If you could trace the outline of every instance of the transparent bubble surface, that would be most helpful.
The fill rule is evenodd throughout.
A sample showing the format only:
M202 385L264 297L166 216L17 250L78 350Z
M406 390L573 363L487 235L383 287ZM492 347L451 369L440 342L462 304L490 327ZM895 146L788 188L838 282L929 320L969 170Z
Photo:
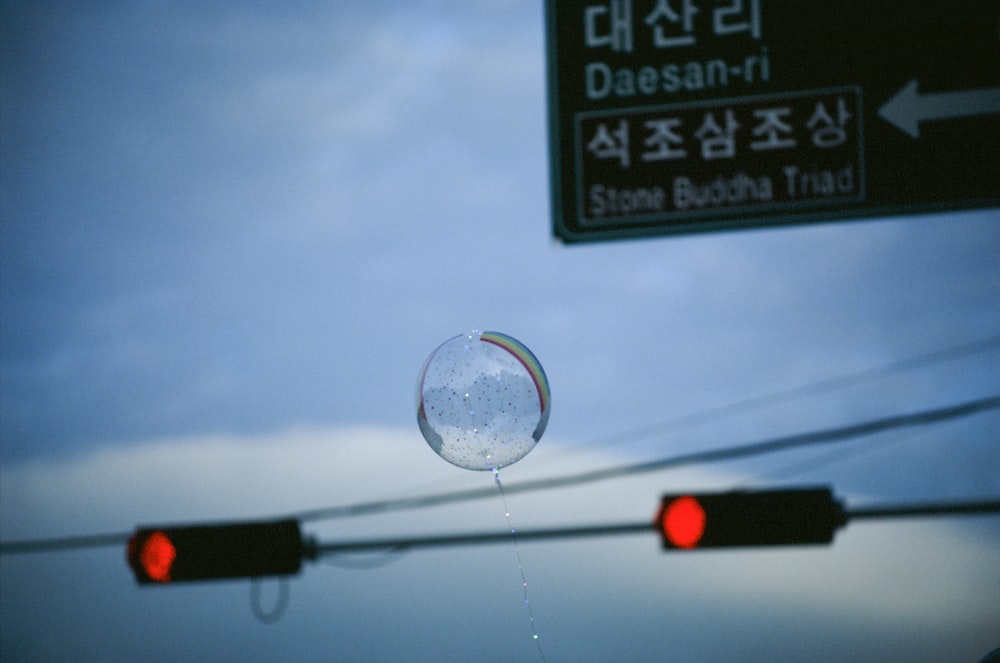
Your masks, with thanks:
M496 332L473 331L450 339L437 348L427 359L420 373L417 386L417 419L423 436L434 451L451 464L470 470L498 470L523 458L539 441L547 425L550 411L550 394L548 380L538 360L524 345L510 336Z

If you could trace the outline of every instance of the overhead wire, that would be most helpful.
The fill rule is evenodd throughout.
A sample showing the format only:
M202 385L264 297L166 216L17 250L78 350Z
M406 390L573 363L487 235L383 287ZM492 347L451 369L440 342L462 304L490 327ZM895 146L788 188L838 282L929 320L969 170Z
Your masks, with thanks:
M846 426L773 438L742 445L699 451L652 460L554 477L524 481L504 487L507 494L563 488L686 466L719 462L775 453L801 447L834 443L895 429L935 424L1000 408L1000 394L950 406L883 418ZM303 522L316 521L427 507L494 497L493 487L438 493L387 500L364 502L298 512L285 516ZM131 534L119 533L4 543L0 543L0 554L54 551L87 547L121 545Z
M0 543L0 554L12 554L50 552L91 548L119 546L125 544L131 536L132 532L120 532L89 535L74 536L24 541L6 542Z
M707 423L811 396L815 396L870 380L979 354L1000 348L1000 334L989 337L922 354L899 359L880 366L847 373L809 383L756 396L703 410L616 434L601 437L582 443L578 447L602 447L626 445L654 434L661 434L692 428ZM326 511L334 518L367 514L366 505L371 505L371 514L380 512L379 503L387 505L389 510L393 510L392 504L414 500L414 506L401 508L420 508L472 499L484 499L492 496L492 491L483 489L469 489L418 497L405 497L363 504L357 513L350 513L351 506L343 507L348 511L339 516L336 507L303 512L310 515ZM442 501L436 499L441 495Z
M261 585L264 579L256 577L250 580L250 605L252 613L263 624L274 624L281 620L287 610L290 600L290 584L287 577L281 577L277 578L278 586L278 591L274 606L269 610L265 610L262 604L261 593Z
M862 446L857 439L851 444L827 450L820 455L802 460L797 460L789 464L771 469L755 476L753 482L755 484L762 484L785 480L789 478L810 472L845 460L854 458L859 455L871 453L889 444L901 442L898 438L892 439L887 438L874 443L870 443Z
M417 536L383 539L313 543L310 552L310 557L318 559L327 555L340 553L385 550L410 550L418 548L498 544L509 542L511 533L501 531L428 536ZM1000 500L993 499L947 503L929 503L871 506L842 509L846 520L860 519L990 515L1000 513ZM586 526L522 530L517 533L523 541L541 541L561 539L635 535L657 532L658 524L648 520L628 523L614 523Z
M660 435L694 428L709 423L713 423L732 417L857 385L869 381L908 371L969 357L1000 348L1000 334L926 353L895 360L878 366L850 372L712 407L618 433L601 436L577 443L563 444L563 450L585 449L603 449L625 446L656 434ZM561 461L550 459L547 464L551 466ZM410 494L416 488L411 487Z
M404 546L395 547L391 546L379 547L377 555L368 554L364 557L348 556L350 551L341 550L335 559L328 556L323 561L328 565L353 570L369 570L380 569L397 562L404 554L408 552L408 548Z
M940 408L932 409L878 419L852 425L773 438L742 445L692 452L663 458L553 477L523 481L505 486L505 492L509 494L569 487L680 467L726 461L780 452L799 447L827 444L874 434L894 429L933 424L1000 408L1000 395ZM424 508L457 502L490 498L496 494L490 487L463 490L357 503L298 512L289 516L304 522L350 517L401 510Z
M595 447L622 446L656 435L688 429L712 422L809 397L823 394L891 375L983 353L1000 347L1000 334L991 337L893 361L876 367L859 370L723 404L621 432L598 437L580 444L581 447Z
M725 461L778 452L798 447L838 442L898 428L928 425L1000 408L1000 395L945 407L894 416L842 427L775 438L737 446L695 452L642 462L543 479L525 481L504 487L507 494L568 487L684 466ZM353 504L299 512L288 517L304 522L380 513L397 510L421 508L495 496L491 488L467 490ZM0 554L51 551L87 547L119 545L127 541L129 533L93 535L46 540L0 543Z

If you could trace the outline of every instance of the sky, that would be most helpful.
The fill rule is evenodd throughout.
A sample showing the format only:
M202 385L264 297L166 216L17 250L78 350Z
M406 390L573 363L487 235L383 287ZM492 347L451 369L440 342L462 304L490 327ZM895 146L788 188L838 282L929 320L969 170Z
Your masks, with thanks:
M543 13L539 2L510 0L332 3L130 3L4 2L0 12L0 541L129 531L140 524L269 517L329 506L492 486L491 475L450 466L424 443L415 421L415 383L424 358L445 339L472 329L498 330L518 338L538 357L552 384L552 415L538 448L501 473L505 485L819 430L960 403L1000 394L1000 209L566 246L552 238ZM288 610L277 624L260 624L250 611L248 581L140 589L117 547L0 557L0 658L7 660L272 660L487 661L538 660L518 575L524 571L545 661L975 660L1000 644L1000 521L989 516L851 522L829 547L665 554L655 535L440 549L323 560L291 579ZM518 529L651 520L664 492L826 484L849 506L1000 497L1000 417L992 411L933 426L892 431L845 444L509 496L507 507ZM303 524L320 541L506 529L504 503L496 499ZM273 600L278 582L266 581L263 601Z

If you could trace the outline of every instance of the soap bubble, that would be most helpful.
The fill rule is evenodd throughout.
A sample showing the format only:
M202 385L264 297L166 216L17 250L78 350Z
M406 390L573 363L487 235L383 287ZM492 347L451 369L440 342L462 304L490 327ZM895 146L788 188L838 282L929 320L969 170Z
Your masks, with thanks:
M519 341L502 333L473 331L450 339L437 348L427 359L420 373L417 386L417 420L423 436L434 451L451 464L471 470L498 470L519 460L534 448L546 428L550 411L550 392L546 376L536 357Z

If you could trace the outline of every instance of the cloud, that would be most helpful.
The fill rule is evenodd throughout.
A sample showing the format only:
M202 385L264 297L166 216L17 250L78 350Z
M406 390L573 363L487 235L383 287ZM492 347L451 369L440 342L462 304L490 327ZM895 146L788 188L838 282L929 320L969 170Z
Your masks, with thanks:
M49 10L6 28L17 41L7 86L25 105L7 117L11 147L3 153L4 233L0 261L4 327L0 451L5 459L63 454L80 447L224 430L248 434L300 425L405 424L415 374L428 351L448 336L476 327L513 332L541 357L556 389L559 433L571 438L604 434L994 333L998 327L995 212L558 248L550 241L542 15L534 3L382 3L362 7L301 4L291 11L256 6L166 9L156 4ZM878 414L948 394L931 378L910 385L783 411L753 424L762 433ZM973 368L955 389L990 382Z
M654 534L554 543L521 542L519 548L537 621L550 660L609 660L631 651L633 660L661 660L665 648L676 651L678 660L794 658L814 660L882 660L884 656L927 662L949 653L957 660L973 660L994 645L999 590L994 556L982 536L996 527L961 526L957 521L931 520L917 523L851 523L831 547L664 554ZM275 656L293 646L302 660L342 659L421 660L464 658L499 660L534 657L512 545L412 551L385 567L363 572L312 563L292 583L292 603L283 621L270 629L255 623L246 606L246 583L218 583L170 588L136 588L119 549L2 557L3 654L29 660L75 655L79 660L125 660L143 653L174 654L183 658ZM57 463L35 461L5 465L0 471L0 526L5 540L128 529L135 525L278 515L305 508L492 485L491 474L459 470L436 457L412 426L404 429L377 427L295 429L268 434L191 436L107 449ZM738 484L739 475L693 470L557 491L509 495L508 510L519 529L569 524L644 520L651 515L663 490ZM306 531L324 541L448 532L503 531L506 525L498 498L438 508L305 524ZM536 450L502 475L506 484L552 471L544 468L565 454L565 442L545 438ZM603 467L620 461L612 454L588 460ZM588 463L572 460L563 469L582 470ZM265 599L274 599L274 583L265 585ZM41 637L42 626L61 638Z

